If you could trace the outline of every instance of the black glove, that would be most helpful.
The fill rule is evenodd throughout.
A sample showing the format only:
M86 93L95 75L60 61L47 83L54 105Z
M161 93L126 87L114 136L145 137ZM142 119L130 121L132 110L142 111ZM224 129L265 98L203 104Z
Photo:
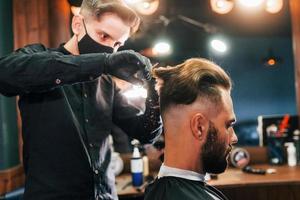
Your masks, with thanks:
M131 50L123 50L125 51L121 51L114 53L108 55L105 64L103 73L105 74L109 74L134 84L143 84L143 79L148 80L152 79L151 78L151 73L150 73L152 65L149 59L145 57L138 53ZM134 75L136 74L137 76Z

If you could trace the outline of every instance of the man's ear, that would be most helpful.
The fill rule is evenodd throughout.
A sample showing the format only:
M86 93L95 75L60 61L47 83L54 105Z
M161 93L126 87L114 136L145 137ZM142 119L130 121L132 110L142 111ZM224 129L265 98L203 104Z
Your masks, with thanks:
M71 25L73 33L78 36L81 31L83 27L83 19L81 15L75 15L74 17L73 15L72 21L72 25Z
M195 113L197 114L193 115L190 121L190 124L193 136L198 140L203 140L205 138L204 136L207 130L207 118L201 113Z

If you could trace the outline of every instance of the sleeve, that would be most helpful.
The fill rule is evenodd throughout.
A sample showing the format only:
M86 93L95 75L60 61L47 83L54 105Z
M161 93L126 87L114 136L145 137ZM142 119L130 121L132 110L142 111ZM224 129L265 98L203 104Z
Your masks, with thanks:
M162 131L162 123L158 103L158 96L154 88L154 84L150 83L148 86L148 96L145 101L145 110L141 110L137 108L128 106L128 109L125 105L129 105L123 102L126 102L126 98L119 93L117 93L117 97L116 102L114 107L114 111L113 118L115 123L128 135L133 138L138 139L142 143L152 143L155 139L159 137Z
M107 54L88 54L75 56L73 55L64 55L63 53L48 49L47 49L42 45L36 44L34 45L30 45L20 49L10 54L0 58L0 93L7 96L12 96L34 92L40 92L48 90L67 84L72 84L92 80L96 78L102 74Z

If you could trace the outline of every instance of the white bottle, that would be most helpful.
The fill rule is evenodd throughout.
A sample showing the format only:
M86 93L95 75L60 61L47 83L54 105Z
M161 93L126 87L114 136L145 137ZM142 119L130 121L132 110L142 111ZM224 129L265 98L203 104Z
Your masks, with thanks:
M111 149L111 161L109 165L109 167L113 172L115 176L119 175L122 171L124 167L124 163L119 153L114 151L113 140L113 139L111 135L109 135L109 145Z
M131 160L131 168L132 180L132 184L134 187L138 187L142 185L143 183L143 160L140 154L139 150L137 146L135 146L133 152Z
M297 162L296 153L296 149L293 142L290 142L286 143L287 147L288 165L291 166L296 166Z

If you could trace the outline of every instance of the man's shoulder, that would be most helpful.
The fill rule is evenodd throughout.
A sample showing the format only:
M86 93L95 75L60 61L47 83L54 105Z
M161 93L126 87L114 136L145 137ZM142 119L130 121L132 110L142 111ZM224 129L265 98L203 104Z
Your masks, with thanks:
M46 51L47 49L44 45L39 43L34 43L36 44L31 44L27 45L20 49L19 50L27 51L29 52L33 52Z
M173 177L163 177L158 179L157 179L153 182L146 188L145 195L145 200L170 200L193 199L193 197L196 199L201 199L202 195L204 200L207 195L203 186L199 181L193 181L181 178Z
M25 46L22 48L17 49L16 51L18 52L22 52L26 54L30 54L35 53L44 52L44 51L56 53L54 52L62 52L61 47L57 48L48 48L44 45L40 43L35 43L33 44L29 44Z

